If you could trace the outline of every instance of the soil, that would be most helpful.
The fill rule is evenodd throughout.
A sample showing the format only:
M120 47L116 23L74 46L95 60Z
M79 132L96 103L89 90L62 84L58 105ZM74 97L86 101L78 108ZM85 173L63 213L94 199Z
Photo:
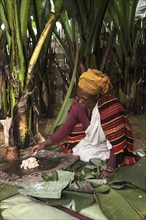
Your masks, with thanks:
M137 149L143 149L146 153L146 115L129 115L128 117L132 128L134 141L134 147L135 151Z

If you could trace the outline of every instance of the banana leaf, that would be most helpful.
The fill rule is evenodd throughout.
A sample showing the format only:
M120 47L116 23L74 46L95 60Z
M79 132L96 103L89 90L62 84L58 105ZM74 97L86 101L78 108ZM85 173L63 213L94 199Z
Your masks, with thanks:
M71 196L72 200L72 202L67 206L70 208L77 212L78 212L83 209L90 206L95 201L94 196L93 194L80 192L70 191L65 190L61 193L64 195L68 195L69 199Z
M108 219L103 213L100 208L100 206L96 203L92 203L94 204L86 208L81 210L79 213L88 217L95 220L108 220Z
M44 203L48 205L59 206L68 206L68 204L70 204L72 200L72 197L69 197L65 195L62 195L61 199L56 199L42 198L36 198L34 199L38 199L36 200Z
M104 187L103 191L104 192L95 190L95 197L97 201L98 201L102 211L107 216L109 220L121 220L125 219L134 220L139 220L143 218L146 213L146 208L145 210L146 204L145 205L146 199L146 194L143 190L139 189L132 188L123 190L115 190L104 184L103 189ZM105 192L105 188L107 188L107 192L109 193L103 193Z
M68 219L72 220L79 219L69 215L69 214L54 207L49 206L35 201L33 201L29 198L25 196L19 195L15 196L12 197L12 198L4 200L2 204L1 202L1 206L2 210L5 206L5 208L1 213L3 218L9 220L15 220L17 219L22 220L26 219L25 220L35 219L40 220L44 219L47 220L63 220Z
M8 184L0 183L0 201L1 201L10 197L14 195L18 194L18 187L9 185Z
M86 208L88 207L95 202L94 195L90 193L79 192L68 190L63 190L62 193L62 197L59 199L40 198L36 198L40 201L42 201L48 204L49 205L63 205L77 212L81 211L81 210Z
M24 195L29 195L34 197L43 198L52 198L57 199L61 198L61 193L63 189L67 187L67 186L74 178L74 173L72 173L68 171L56 170L58 171L55 171L57 178L55 176L55 180L50 181L30 182L23 183L19 185L21 188L22 189L18 189L18 192Z
M57 199L61 198L61 193L64 188L69 184L69 181L63 180L65 181L54 181L44 182L46 181L38 182L30 182L21 184L20 187L23 187L20 189L18 189L18 191L20 194L34 196L32 197L47 198L53 198Z
M123 185L123 182L129 183L133 184L133 185L146 190L146 157L142 157L138 162L133 165L127 165L119 168L115 174L108 179L108 183L112 185L116 183L122 183Z
M125 189L117 190L118 193L122 195L125 200L128 201L129 204L136 210L137 210L140 215L143 216L146 214L146 192L138 188L134 189L129 188Z
M41 50L45 40L50 29L53 22L53 20L54 22L56 18L57 20L58 15L56 15L52 14L47 23L41 35L37 44L33 53L29 62L28 69L26 84L26 89L28 89L28 86L32 77L31 75L34 69L34 67L37 61Z

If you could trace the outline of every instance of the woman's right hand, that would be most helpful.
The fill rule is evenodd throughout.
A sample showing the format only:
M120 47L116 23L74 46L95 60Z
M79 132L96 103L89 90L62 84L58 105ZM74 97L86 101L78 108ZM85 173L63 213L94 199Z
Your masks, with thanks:
M32 147L31 152L30 150L31 155L36 155L37 154L39 150L44 149L47 145L51 145L51 140L49 137L47 140Z
M38 152L40 150L44 148L45 148L45 143L44 142L39 144L38 144L32 147L31 151L30 152L31 155L36 155Z

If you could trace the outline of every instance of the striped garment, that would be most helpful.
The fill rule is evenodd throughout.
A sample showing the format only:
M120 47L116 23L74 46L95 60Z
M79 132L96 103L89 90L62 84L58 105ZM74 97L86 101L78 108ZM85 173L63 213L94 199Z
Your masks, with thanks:
M116 157L116 161L118 162L117 166L123 163L123 159L125 158L127 163L134 163L134 159L132 155L133 147L133 139L132 130L128 119L125 113L125 111L118 99L111 95L108 95L101 97L98 102L98 106L100 114L101 120L101 124L104 132L107 138L110 142L113 147L112 149L114 154ZM129 157L129 162L127 161L128 159Z
M132 153L133 149L133 139L132 130L127 117L125 113L125 111L123 107L117 98L111 95L106 95L101 97L98 101L98 106L101 119L101 125L106 136L109 141L113 147L112 149L115 156L116 156L117 166L124 165L125 163L128 164L135 163L135 160ZM85 135L82 124L80 123L75 126L73 130L69 136L66 142L66 147L63 152L67 152L67 151L71 152L71 148L73 148ZM71 106L75 104L77 100L74 100Z

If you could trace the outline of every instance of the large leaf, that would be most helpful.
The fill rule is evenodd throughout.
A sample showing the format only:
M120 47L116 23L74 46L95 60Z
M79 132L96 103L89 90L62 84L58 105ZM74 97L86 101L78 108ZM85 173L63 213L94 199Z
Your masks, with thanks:
M71 197L73 201L72 203L67 206L78 212L84 208L89 207L95 200L93 194L85 193L81 192L67 191L64 190L63 192L64 193L62 194L67 196L67 194L69 198Z
M104 194L97 191L95 191L95 194L96 198L100 205L101 209L103 212L108 218L108 219L115 220L121 220L125 219L134 220L139 220L144 216L145 206L145 195L146 195L142 190L140 194L139 193L137 196L137 192L135 192L135 189L130 189L129 191L125 191L123 196L121 191L119 194L119 191L112 189L109 188L109 186L103 186L105 191L105 187L107 187L107 189L110 189L109 193ZM139 203L137 206L133 206L135 205L131 203L134 201L134 204L137 199L139 194ZM125 195L126 193L126 198L128 198L128 200L125 199Z
M42 33L41 34L40 38L37 44L33 53L29 62L28 70L27 74L26 89L27 90L29 86L29 84L32 79L32 73L34 69L36 63L40 54L40 52L44 43L45 40L50 29L52 24L58 16L59 15L56 15L52 14L47 23Z
M79 218L77 218L72 216L65 212L58 209L54 207L49 206L45 204L39 203L38 201L34 201L27 197L26 196L18 195L19 196L14 196L11 198L5 200L1 203L1 207L3 208L5 207L4 211L2 211L2 215L4 219L11 220L25 220L23 219L28 220L32 219L35 220L35 219L40 220L44 219L47 220L63 220L67 219L68 220L70 219L75 220Z
M18 194L18 187L9 185L8 184L0 183L0 201L1 201L10 197L14 195Z
M100 208L100 206L96 203L94 203L94 204L86 208L81 210L79 213L84 215L92 219L97 220L108 220L108 219L105 214L104 215Z
M58 181L42 182L38 182L32 183L34 182L28 183L30 182L21 184L22 189L19 189L18 192L24 195L30 195L34 197L45 198L61 198L61 192L69 183L69 181L65 181L67 180L63 181Z
M142 157L136 164L132 165L122 166L124 167L119 168L116 173L115 173L111 179L109 179L108 183L110 184L119 183L124 181L132 184L142 189L146 189L146 157Z
M145 17L146 9L146 4L145 0L139 0L139 1L136 8L136 16L135 14L136 19L143 18Z
M125 200L129 203L134 210L138 210L136 211L142 216L146 215L146 192L140 189L136 188L135 189L131 188L129 188L125 189L117 190L118 193L122 195Z
M23 43L25 47L25 54L26 56L27 44L27 28L29 16L27 15L29 14L28 11L29 13L30 0L24 0L26 1L22 1L21 6L20 16L21 30Z

